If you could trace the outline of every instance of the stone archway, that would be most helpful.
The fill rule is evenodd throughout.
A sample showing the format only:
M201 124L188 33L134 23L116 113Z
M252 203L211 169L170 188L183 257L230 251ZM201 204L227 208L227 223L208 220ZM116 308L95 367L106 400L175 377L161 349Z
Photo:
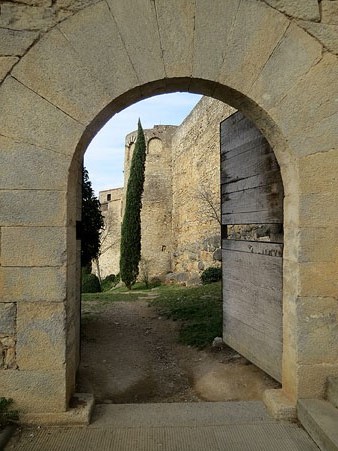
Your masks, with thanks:
M1 217L1 315L5 338L11 339L13 344L9 368L0 370L0 383L5 395L13 397L22 411L31 414L65 411L74 388L78 354L79 315L76 285L76 192L78 168L87 145L106 120L126 106L147 96L180 90L205 94L223 101L239 109L255 123L272 145L280 166L285 190L285 238L283 303L284 307L283 392L294 405L299 397L319 397L323 395L327 376L338 375L336 316L338 312L336 272L338 251L333 239L337 225L337 181L338 154L336 129L338 64L336 56L296 24L289 10L287 16L260 1L231 0L210 2L202 0L167 1L163 0L100 0L57 24L47 32L35 16L30 19L43 34L21 58L16 57L0 87L0 147L2 156ZM319 20L311 16L307 20Z

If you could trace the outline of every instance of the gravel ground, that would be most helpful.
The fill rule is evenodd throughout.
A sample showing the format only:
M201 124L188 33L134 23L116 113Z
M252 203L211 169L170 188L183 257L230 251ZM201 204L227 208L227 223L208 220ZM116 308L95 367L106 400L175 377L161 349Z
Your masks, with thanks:
M97 403L118 403L181 402L248 400L260 400L265 389L278 387L278 383L228 347L220 349L211 348L199 350L177 343L179 323L158 316L154 308L148 305L150 298L142 294L137 301L126 301L107 303L97 301L83 302L82 315L82 355L77 392L93 392Z

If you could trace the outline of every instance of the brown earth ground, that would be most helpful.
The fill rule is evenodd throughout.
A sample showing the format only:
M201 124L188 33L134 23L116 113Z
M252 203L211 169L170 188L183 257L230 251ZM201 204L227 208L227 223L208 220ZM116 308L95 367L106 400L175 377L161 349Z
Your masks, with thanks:
M151 298L140 294L139 300L107 303L98 301L82 302L82 358L79 372L77 392L93 392L97 403L191 402L212 401L260 400L265 389L279 387L278 383L227 346L200 350L177 343L179 323L158 316L153 307L148 305Z

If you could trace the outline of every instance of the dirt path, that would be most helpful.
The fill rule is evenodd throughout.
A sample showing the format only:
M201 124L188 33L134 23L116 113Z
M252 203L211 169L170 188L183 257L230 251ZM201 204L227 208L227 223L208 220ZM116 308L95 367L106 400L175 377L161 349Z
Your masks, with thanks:
M97 403L173 402L245 400L261 399L263 391L268 388L274 388L279 385L260 370L230 349L209 349L201 351L177 343L178 323L159 317L153 308L149 306L143 294L137 301L106 303L94 301L83 303L82 346L82 360L79 373L77 392L93 392Z

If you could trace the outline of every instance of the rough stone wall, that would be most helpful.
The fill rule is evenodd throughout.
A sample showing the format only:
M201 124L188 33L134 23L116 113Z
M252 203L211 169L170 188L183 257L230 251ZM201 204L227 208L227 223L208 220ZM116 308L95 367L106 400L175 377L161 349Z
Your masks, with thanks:
M228 239L246 240L255 241L261 241L279 243L283 243L283 229L282 225L278 224L247 224L243 225L227 225L227 235Z
M172 227L175 251L173 257L173 271L177 273L185 273L185 277L181 274L180 279L190 279L191 282L199 280L199 275L206 267L218 264L220 241L220 225L215 216L220 216L220 122L236 111L222 102L204 96L177 130L173 138L172 146L173 152L173 222Z
M200 283L200 273L209 266L220 265L220 224L215 216L220 215L220 172L219 123L236 110L221 102L204 97L179 127L171 126L156 126L152 129L145 130L147 149L144 190L141 215L142 257L151 276L166 276L167 280L190 284ZM105 242L100 260L101 276L118 272L119 256L120 230L118 225L122 219L120 203L117 211L112 208L113 197L113 190L100 192L100 200L106 219L107 241L112 247L105 252ZM124 170L126 187L129 176L131 160L138 132L134 131L126 136ZM123 197L122 204L124 209L125 201ZM107 202L108 194L112 200Z
M17 305L16 303L1 303L0 306L0 369L17 369L16 360L16 327Z
M141 221L141 254L145 265L151 276L162 275L171 270L172 242L171 226L172 222L172 154L171 145L172 137L176 129L175 126L158 125L151 129L144 130L146 139L147 149L144 191L142 200ZM135 131L127 135L126 139L125 158L125 186L126 188L129 175L130 165L132 154L136 140L137 132Z
M111 274L119 274L120 247L121 231L122 209L123 188L117 188L99 192L99 198L101 205L101 210L104 217L105 229L102 235L101 244L101 254L99 260L99 266L100 276L103 278ZM98 273L98 269L94 264L93 268L96 274Z

